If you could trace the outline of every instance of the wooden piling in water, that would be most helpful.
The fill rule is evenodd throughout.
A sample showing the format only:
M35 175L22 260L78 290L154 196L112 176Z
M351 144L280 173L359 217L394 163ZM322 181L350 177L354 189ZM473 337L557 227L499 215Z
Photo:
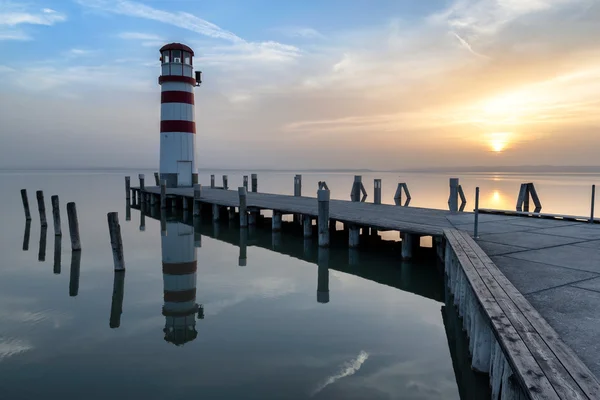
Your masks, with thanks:
M354 175L354 180L352 188L350 197L352 202L359 202L360 200L361 189L362 181L362 176L360 176L356 175L355 177Z
M29 247L30 236L31 224L31 220L26 220L24 235L22 250L24 251L28 251Z
M256 193L258 188L258 181L257 174L251 174L251 186L252 192Z
M407 261L412 259L413 254L413 248L415 247L416 241L418 237L416 239L414 234L405 233L401 233L401 237L402 241L401 244L401 254L402 260Z
M213 204L212 207L212 218L215 222L220 220L220 206L217 204Z
M275 232L280 232L282 227L282 215L280 211L274 210L273 209L272 222L272 231Z
M123 252L123 244L121 234L120 226L117 212L108 212L107 217L108 225L111 245L113 254L114 268L115 271L121 271L125 270L125 264Z
M450 193L448 203L450 212L458 212L458 198L459 194L458 193L459 179L457 178L450 178L449 183Z
M201 214L201 205L200 201L202 194L202 186L199 184L195 184L194 187L193 211L193 216L200 216Z
M240 227L244 228L248 226L247 200L247 188L243 186L238 188L239 200L239 209Z
M259 212L255 211L251 211L248 216L248 226L256 226L258 218Z
M356 248L359 246L360 240L360 228L356 225L353 225L353 224L349 226L349 247L352 248Z
M294 178L294 196L299 197L303 196L302 195L301 193L302 191L302 175L297 174Z
M223 187L224 190L228 190L228 177L227 175L223 175L222 177Z
M24 209L25 212L26 220L30 220L32 219L31 217L27 193L26 189L21 189L21 196Z
M76 210L76 206L74 202L68 202L67 205L67 211L69 227L71 242L71 246L73 251L77 251L81 250L81 245L79 232L78 219Z
M51 198L53 217L55 236L59 236L62 235L61 226L60 214L59 199L58 195L52 195Z
M329 224L329 212L330 190L319 189L317 193L318 205L318 242L320 247L328 247L330 239Z
M157 186L161 185L160 184L160 176L158 172L154 172L155 184Z
M303 234L304 238L308 238L312 237L312 230L313 232L312 225L312 218L308 215L304 215L303 218Z
M215 188L215 176L214 174L210 176L211 181L210 181L211 183L210 184L211 186L209 187L214 188Z
M44 197L43 192L42 190L38 190L37 192L36 190L36 195L38 206L39 213L40 217L41 226L47 226Z
M162 180L160 183L160 199L161 209L166 209L166 180Z
M139 174L139 180L140 192L140 196L145 190L145 175L143 174ZM142 201L143 201L143 198L139 199Z
M382 180L380 179L374 179L374 204L381 204L382 200Z
M130 179L130 178L131 177L127 176L125 178L125 183L126 199L129 200L131 199Z
M45 261L46 250L47 236L47 226L42 226L40 232L39 250L38 257L38 261L43 262Z

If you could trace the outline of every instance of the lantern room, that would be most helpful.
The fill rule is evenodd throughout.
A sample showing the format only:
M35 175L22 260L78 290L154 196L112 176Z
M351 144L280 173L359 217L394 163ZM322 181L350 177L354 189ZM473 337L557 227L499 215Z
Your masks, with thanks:
M179 43L171 43L164 46L160 49L161 73L162 76L183 76L191 78L194 78L193 63L194 52L189 46ZM196 74L196 85L200 85L200 74L198 70Z

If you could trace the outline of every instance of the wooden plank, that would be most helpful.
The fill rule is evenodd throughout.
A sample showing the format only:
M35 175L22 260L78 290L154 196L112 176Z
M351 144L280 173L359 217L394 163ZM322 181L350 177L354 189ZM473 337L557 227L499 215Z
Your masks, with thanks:
M471 245L477 255L481 260L490 273L504 290L518 309L528 320L532 329L543 339L545 344L554 354L554 355L577 385L588 397L593 399L600 398L600 384L591 371L561 339L559 336L527 300L504 275L482 249L473 241ZM468 237L468 233L461 232L462 237Z
M537 218L548 219L552 219L572 221L576 221L589 222L590 218L589 217L559 214L543 213L530 212L520 211L502 210L496 209L486 209L482 208L478 210L480 213L495 214L500 214L510 216L532 217ZM600 218L595 218L593 222L600 222Z

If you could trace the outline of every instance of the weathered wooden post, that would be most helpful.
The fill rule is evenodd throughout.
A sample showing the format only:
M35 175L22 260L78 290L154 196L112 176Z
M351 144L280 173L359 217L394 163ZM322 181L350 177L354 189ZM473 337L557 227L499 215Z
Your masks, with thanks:
M160 176L158 172L154 172L155 184L156 186L160 186Z
M78 292L79 284L80 273L81 251L73 251L72 254L70 270L69 291L69 296L73 297L77 296Z
M318 207L318 242L320 247L329 247L329 235L330 237L329 228L329 211L330 191L322 189L317 191Z
M211 188L215 188L215 176L214 174L210 176L211 182L210 186Z
M126 205L126 221L130 221L131 219L131 206L129 202L127 202Z
M38 206L38 208L40 216L41 226L47 226L44 198L43 191L39 190L37 192L36 190L36 195Z
M408 233L401 233L401 240L402 238L401 246L402 244L401 250L401 254L402 260L407 261L412 259L412 255L413 249L416 244L416 240L418 240L418 236Z
M247 249L248 229L246 228L242 228L241 230L240 228L239 255L239 260L238 265L241 266L246 266L247 264Z
M312 237L312 230L313 232L312 225L312 218L308 215L304 215L303 218L303 234L304 238L308 238Z
M248 219L248 225L251 226L256 226L258 218L259 212L254 210L253 210L249 212Z
M302 175L297 174L294 178L294 196L299 197L303 196L302 195L301 193L302 187Z
M161 230L161 236L167 236L167 232L166 213L166 209L162 209L161 212L160 218Z
M329 271L328 267L329 263L329 249L321 247L318 250L317 262L318 268L318 275L317 298L317 303L328 303L330 299L329 292Z
M222 178L223 184L223 188L224 190L228 190L228 177L227 175L223 175Z
M352 188L350 197L352 202L358 202L360 201L360 197L362 181L362 176L360 176L356 175L355 177L354 175L354 180Z
M220 206L217 204L213 204L212 207L212 218L215 222L220 220Z
M54 245L54 261L53 270L54 274L60 274L61 272L61 254L62 240L62 236L55 236Z
M592 185L591 204L591 212L590 223L594 223L594 217L595 199L595 192L596 186L594 185L596 184Z
M32 219L31 217L27 193L26 189L21 189L21 193L22 201L25 213L26 219L28 221Z
M120 325L120 321L122 313L123 300L124 296L124 286L125 270L115 271L113 285L113 291L111 305L111 310L109 322L109 328L118 328Z
M353 224L349 226L349 247L352 248L356 248L359 246L360 240L360 228L356 225Z
M144 197L143 193L145 192L145 175L143 174L139 174L139 178L140 194L140 202L144 202Z
M275 232L280 232L282 227L282 215L281 211L273 210L272 221L272 231Z
M58 195L52 195L51 198L52 209L55 235L58 236L62 235L61 226L60 214L59 199Z
M257 174L251 174L251 184L252 192L257 192L258 187Z
M247 200L247 188L243 186L238 188L239 200L239 209L240 227L244 228L248 226Z
M201 205L200 201L202 194L202 186L199 184L195 184L194 187L193 211L193 216L200 216L201 214Z
M22 247L23 251L28 251L29 247L30 236L31 220L26 220L26 222L24 234L23 245Z
M130 180L130 177L128 176L125 177L125 182L126 198L128 201L128 203L131 198Z
M458 212L458 193L459 179L457 178L450 178L449 182L450 190L450 194L448 202L450 212Z
M248 190L248 177L249 176L245 175L243 177L243 185L245 188L247 192Z
M123 252L123 244L121 234L120 226L117 212L110 212L107 214L107 218L109 230L110 240L111 245L113 254L114 268L115 271L121 271L125 270L125 264Z
M381 204L382 198L382 180L380 179L374 179L374 204Z
M46 248L47 234L47 226L42 226L41 228L40 235L39 250L38 257L38 261L42 262L45 261Z
M166 198L167 200L166 191L166 180L162 180L160 184L160 197L161 209L166 209Z
M480 191L479 187L476 187L475 200L474 221L474 238L477 239L478 237L478 228L479 208L479 197Z
M71 246L73 251L77 251L81 250L81 245L79 232L78 219L76 210L76 206L74 202L68 202L67 205L67 211L69 227L70 234L71 240Z

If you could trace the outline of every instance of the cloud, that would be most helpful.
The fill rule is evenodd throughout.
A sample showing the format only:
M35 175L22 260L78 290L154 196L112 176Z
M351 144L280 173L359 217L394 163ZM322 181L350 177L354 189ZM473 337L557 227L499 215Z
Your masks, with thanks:
M144 33L136 32L123 32L118 35L119 38L127 40L136 40L141 41L141 45L144 47L162 47L166 42L166 40L160 36L153 34Z
M31 37L23 32L18 30L6 30L0 29L0 41L7 40L26 41L31 40Z
M309 27L291 26L289 27L275 28L272 30L287 36L295 38L312 39L321 39L325 36L315 29Z
M311 397L313 397L324 389L328 386L345 377L353 375L359 370L364 362L368 359L369 355L366 351L360 351L357 357L344 364L338 373L330 376L311 393Z
M51 9L43 9L39 12L35 13L27 12L11 11L7 10L5 6L0 5L0 25L13 26L24 24L44 25L51 26L58 22L63 22L67 20L66 15Z

